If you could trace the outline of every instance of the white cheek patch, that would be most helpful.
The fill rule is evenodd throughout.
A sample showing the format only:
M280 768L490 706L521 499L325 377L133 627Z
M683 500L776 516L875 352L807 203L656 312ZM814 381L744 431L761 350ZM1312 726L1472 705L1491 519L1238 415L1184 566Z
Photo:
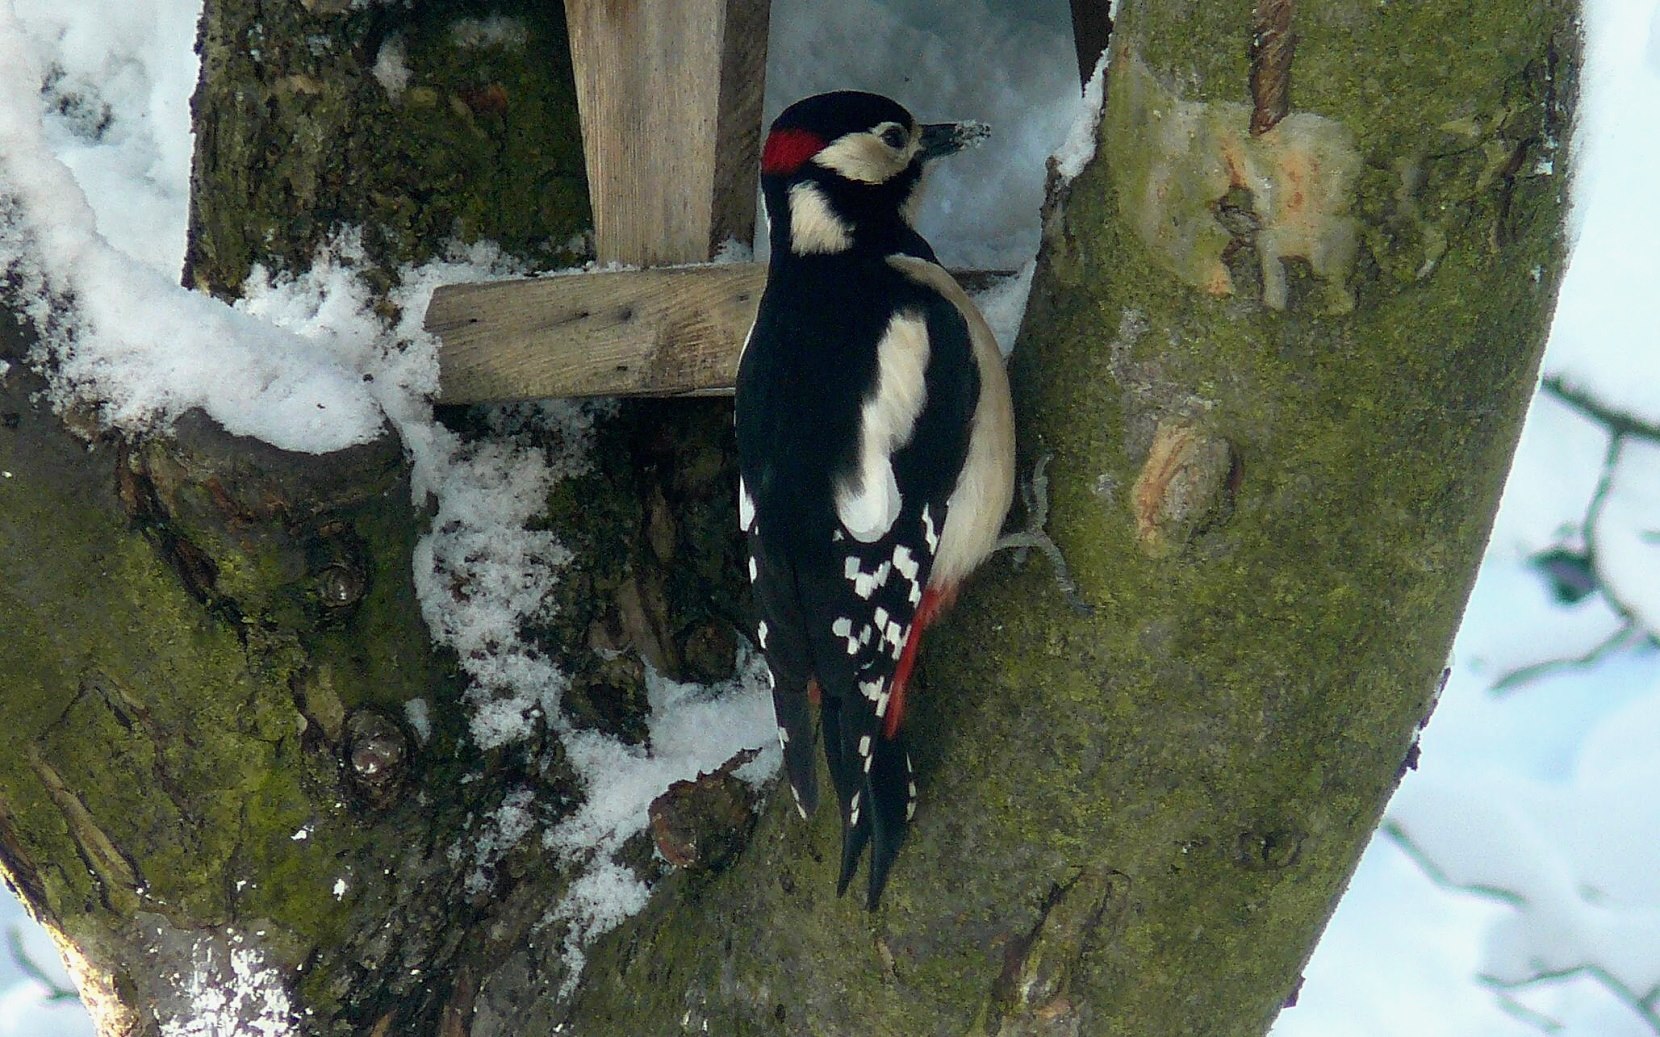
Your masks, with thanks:
M891 454L909 441L926 400L925 372L929 358L930 346L925 322L918 314L907 312L893 316L878 346L878 375L874 394L866 399L861 410L859 465L853 477L837 485L835 502L838 519L856 540L869 544L886 535L898 517L903 504L891 462Z
M887 181L905 169L916 151L917 144L914 139L908 146L897 153L880 139L880 133L896 123L885 123L872 131L845 135L818 152L810 159L814 164L834 172L847 179L868 184L877 184Z
M816 185L808 182L795 184L789 191L790 232L791 250L797 254L834 253L850 249L852 242L850 225L835 213L829 201Z

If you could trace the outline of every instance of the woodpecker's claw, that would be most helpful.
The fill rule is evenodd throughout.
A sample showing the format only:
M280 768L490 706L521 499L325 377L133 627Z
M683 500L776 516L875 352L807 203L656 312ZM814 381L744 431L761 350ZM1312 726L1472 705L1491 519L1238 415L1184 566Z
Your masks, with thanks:
M1035 463L1030 481L1021 483L1019 488L1027 517L1027 529L1000 537L994 550L1013 549L1017 550L1038 549L1054 565L1056 582L1073 611L1082 616L1094 615L1094 607L1081 597L1064 558L1058 546L1045 530L1049 506L1046 467L1053 454L1046 454Z

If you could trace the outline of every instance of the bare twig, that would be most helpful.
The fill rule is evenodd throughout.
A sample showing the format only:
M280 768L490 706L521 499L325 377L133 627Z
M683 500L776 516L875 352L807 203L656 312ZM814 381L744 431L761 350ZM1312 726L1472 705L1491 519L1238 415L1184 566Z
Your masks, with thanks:
M1579 656L1553 659L1527 665L1508 672L1494 682L1490 690L1495 695L1506 695L1529 683L1560 671L1594 665L1613 653L1644 643L1649 639L1646 633L1638 628L1630 618L1610 636ZM1609 598L1614 608L1620 608Z
M1653 441L1660 441L1660 425L1610 407L1597 400L1583 390L1570 386L1559 374L1542 380L1540 391L1559 400L1605 427L1617 437L1624 436Z
M1660 442L1660 427L1649 426L1630 416L1612 410L1579 391L1567 387L1556 377L1543 383L1542 390L1564 401L1609 430L1610 438L1597 484L1593 491L1580 527L1586 563L1594 575L1597 591L1623 622L1615 632L1581 655L1535 663L1504 674L1491 687L1493 694L1506 694L1540 677L1566 669L1595 664L1614 652L1646 643L1653 644L1656 638L1642 623L1634 610L1614 594L1600 572L1596 526L1612 492L1614 475L1627 438L1652 438Z
M20 972L39 983L47 990L47 1001L55 1002L79 1000L79 993L71 987L64 987L47 974L45 970L28 952L23 944L21 930L17 925L7 927L6 942L10 954Z
M1540 1014L1519 1004L1509 994L1543 984L1582 977L1589 978L1604 988L1609 994L1639 1017L1655 1034L1660 1035L1660 1014L1655 1003L1660 996L1660 989L1642 996L1599 964L1585 964L1563 969L1539 971L1522 980L1505 980L1486 974L1478 976L1480 982L1496 992L1507 1005L1514 1004L1529 1016L1542 1018Z
M1481 982L1498 993L1507 1004L1519 1004L1504 995L1536 985L1581 976L1588 977L1602 985L1609 993L1641 1018L1656 1035L1660 1034L1660 987L1642 994L1636 992L1602 966L1594 963L1586 963L1563 969L1541 969L1521 980L1507 980L1484 974L1478 977ZM1391 821L1384 824L1380 830L1405 852L1434 884L1443 889L1468 893L1499 902L1520 910L1529 905L1526 896L1516 891L1500 887L1455 882L1435 862L1425 850L1414 842L1401 825ZM1527 1010L1528 1019L1549 1022L1531 1010Z

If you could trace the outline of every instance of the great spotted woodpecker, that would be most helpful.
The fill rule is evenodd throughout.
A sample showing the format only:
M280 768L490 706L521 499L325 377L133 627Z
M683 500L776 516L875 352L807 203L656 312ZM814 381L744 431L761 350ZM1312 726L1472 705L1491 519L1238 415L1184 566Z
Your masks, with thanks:
M736 392L740 521L747 538L759 643L767 662L788 778L803 818L817 807L811 704L819 706L824 752L841 809L843 838L838 894L844 893L867 843L872 846L866 905L874 911L915 809L917 787L903 735L906 689L924 629L952 602L962 581L993 549L1012 497L1014 453L1011 401L1000 352L984 318L911 224L925 165L985 136L979 123L920 125L905 108L881 95L838 91L799 100L774 121L764 146L760 171L772 243L768 280L740 362Z

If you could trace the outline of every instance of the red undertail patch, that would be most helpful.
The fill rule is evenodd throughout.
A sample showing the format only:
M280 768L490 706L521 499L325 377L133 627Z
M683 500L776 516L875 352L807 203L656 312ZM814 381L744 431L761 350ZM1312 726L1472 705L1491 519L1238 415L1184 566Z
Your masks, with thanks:
M827 142L816 134L800 129L781 129L770 132L763 149L761 167L763 173L771 175L792 175L809 159L825 147Z
M955 601L957 587L926 588L914 617L906 643L897 664L890 688L890 703L884 719L883 734L886 739L894 739L902 724L907 686L914 666L924 630L946 609Z

